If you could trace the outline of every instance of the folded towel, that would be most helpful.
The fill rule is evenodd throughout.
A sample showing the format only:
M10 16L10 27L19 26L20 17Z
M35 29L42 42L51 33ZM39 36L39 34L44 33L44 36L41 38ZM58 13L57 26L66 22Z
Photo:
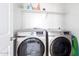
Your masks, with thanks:
M78 44L77 37L73 35L72 36L72 49L71 53L73 54L70 55L74 56L78 56Z

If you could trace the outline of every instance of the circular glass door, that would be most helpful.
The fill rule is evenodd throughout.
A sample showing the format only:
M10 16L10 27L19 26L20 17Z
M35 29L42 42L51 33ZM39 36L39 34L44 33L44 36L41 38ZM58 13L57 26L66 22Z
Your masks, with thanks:
M50 46L50 54L53 56L69 56L71 52L71 44L69 40L67 38L63 37L59 37L54 40L52 42Z
M45 48L44 44L43 43L40 39L33 37L29 38L28 38L23 41L22 42L19 46L17 52L18 56L43 56Z

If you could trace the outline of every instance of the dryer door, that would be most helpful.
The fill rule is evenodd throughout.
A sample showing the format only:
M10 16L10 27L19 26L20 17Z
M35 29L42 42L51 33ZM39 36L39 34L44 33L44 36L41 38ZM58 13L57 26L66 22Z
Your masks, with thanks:
M52 42L50 46L50 54L53 56L69 56L71 52L71 44L69 40L67 38L63 37L59 37L54 40Z
M17 52L18 56L43 56L45 49L45 47L43 43L40 39L33 37L25 39L20 45L19 44L18 51Z

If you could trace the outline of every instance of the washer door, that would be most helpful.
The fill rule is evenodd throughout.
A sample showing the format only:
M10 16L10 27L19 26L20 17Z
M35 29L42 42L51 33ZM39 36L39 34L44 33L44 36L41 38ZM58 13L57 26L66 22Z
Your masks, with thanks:
M59 37L57 38L53 41L52 42L50 46L50 54L53 56L69 56L71 52L71 44L69 40L67 38L63 37Z
M17 52L18 56L43 56L45 49L45 47L43 43L40 39L33 37L25 39L20 45L19 44L18 51Z

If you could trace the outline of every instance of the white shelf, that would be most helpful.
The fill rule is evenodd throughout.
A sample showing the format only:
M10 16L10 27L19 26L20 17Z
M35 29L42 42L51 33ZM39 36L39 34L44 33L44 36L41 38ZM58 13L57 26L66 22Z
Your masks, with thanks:
M63 12L57 12L45 11L33 10L22 10L23 13L41 13L50 14L54 14L65 15L67 13Z

